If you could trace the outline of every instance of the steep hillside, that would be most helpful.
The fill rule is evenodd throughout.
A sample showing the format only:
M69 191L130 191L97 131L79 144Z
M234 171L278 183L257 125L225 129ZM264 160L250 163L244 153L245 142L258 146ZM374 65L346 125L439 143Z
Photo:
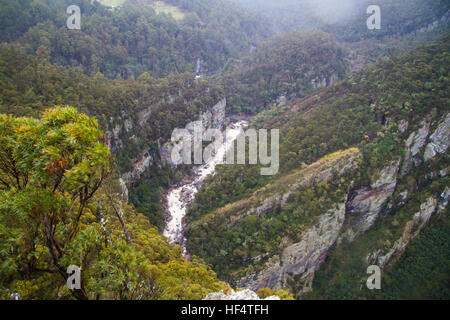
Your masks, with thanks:
M192 1L188 6L176 1L166 1L174 8L180 8L178 12L183 12L183 18L160 10L162 1L125 1L121 6L111 10L95 1L85 0L63 1L39 0L0 1L0 30L0 41L18 42L30 54L45 50L51 56L51 61L67 67L79 66L83 71L89 74L101 72L108 78L123 78L136 77L145 72L149 72L156 77L163 77L171 73L193 72L212 73L220 69L230 57L237 57L268 35L267 24L264 19L221 0L213 0L201 1L202 5ZM78 5L81 9L81 30L69 30L65 24L69 16L66 11L70 5Z
M294 97L302 97L318 88L329 86L344 76L348 67L345 53L331 35L320 31L314 32L295 32L278 35L262 43L248 56L239 61L226 66L223 73L216 77L223 86L232 107L231 112L240 113L255 113L265 108L273 101L290 99Z
M256 166L224 166L200 192L187 218L188 249L211 263L221 278L254 289L267 286L273 289L288 288L300 298L312 290L314 297L369 297L376 293L360 292L367 266L374 263L390 269L410 242L417 237L429 221L447 221L448 181L448 144L450 132L449 75L447 66L450 62L448 33L437 41L418 48L404 56L381 60L376 65L353 76L346 80L306 98L294 100L286 106L280 105L272 112L264 112L252 122L257 127L281 129L280 173L272 178L260 177ZM420 293L420 288L409 282L414 288ZM315 272L322 270L315 281ZM391 291L391 298L400 297Z
M423 28L428 28L447 14L447 24L450 6L447 0L399 0L395 1L385 0L380 0L375 3L368 0L282 0L275 1L267 0L233 0L234 2L263 14L270 18L278 31L303 30L320 29L332 34L342 41L359 41L363 39L378 39L411 33ZM366 12L368 7L375 4L381 8L382 28L379 30L367 30L366 21L369 16Z
M49 106L58 105L70 105L85 113L97 117L106 133L110 147L116 158L118 168L123 176L127 175L130 184L136 181L140 174L151 166L152 170L148 177L151 187L145 186L137 196L131 191L131 199L137 206L140 211L150 217L152 223L162 230L164 219L160 201L163 188L169 188L173 174L170 168L160 161L160 147L169 139L174 128L183 127L190 121L196 119L200 113L208 111L223 98L221 89L201 79L195 80L195 74L187 74L172 75L167 78L156 79L145 73L135 80L108 80L101 74L90 77L74 68L68 69L50 63L47 56L36 57L24 54L18 48L8 45L3 45L0 51L0 112L18 116L31 115L37 117Z
M20 45L3 45L0 54L0 84L2 91L0 98L0 111L20 116L25 115L38 116L48 105L71 105L90 115L97 116L108 137L111 149L117 160L118 168L130 188L130 199L140 212L150 217L152 223L162 230L164 223L162 195L180 177L168 164L166 145L174 128L181 128L191 121L213 112L218 128L226 124L225 116L235 112L254 113L276 98L285 99L304 95L308 92L331 84L344 75L346 62L340 48L329 35L321 32L311 33L296 33L280 36L262 44L254 53L235 68L231 73L227 71L212 80L195 78L195 74L185 73L157 79L144 72L137 79L119 80L109 80L101 72L89 77L78 68L65 68L52 63L49 52L42 47L37 53L37 57L24 53Z

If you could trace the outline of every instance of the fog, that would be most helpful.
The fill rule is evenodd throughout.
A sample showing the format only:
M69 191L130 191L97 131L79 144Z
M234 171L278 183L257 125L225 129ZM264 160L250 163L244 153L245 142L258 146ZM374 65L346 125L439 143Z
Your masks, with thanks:
M364 6L366 7L370 4L368 0L232 0L244 6L250 7L259 11L265 11L266 14L276 14L276 11L282 11L287 14L296 14L301 16L305 15L309 18L314 18L323 22L328 23L344 22L346 20L358 14L365 14Z
M357 14L363 10L364 14L364 3L367 1L355 0L299 0L295 2L303 3L312 10L315 15L326 22L336 23L337 22L344 21Z

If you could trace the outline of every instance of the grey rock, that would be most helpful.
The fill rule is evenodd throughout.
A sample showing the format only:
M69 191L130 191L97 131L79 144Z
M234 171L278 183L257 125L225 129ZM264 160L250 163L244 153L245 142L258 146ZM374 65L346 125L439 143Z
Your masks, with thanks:
M122 175L121 178L125 183L130 183L136 180L150 165L153 159L153 157L149 154L147 153L143 155L141 159L133 164L133 170Z
M230 290L229 294L224 293L224 291L213 293L208 294L203 300L279 300L281 299L277 296L271 296L264 299L260 299L257 294L253 291L246 289L239 291L235 291L231 289Z
M241 278L238 282L240 286L247 287L255 290L259 288L268 287L274 289L279 289L289 287L290 280L295 277L296 284L297 292L298 297L310 291L311 290L315 272L325 260L328 251L337 239L343 225L345 218L345 203L341 203L335 208L331 209L321 216L318 223L306 232L304 234L301 241L285 248L280 256L274 256L267 262L262 271L257 274L251 274Z
M153 105L144 109L138 113L138 125L142 127L147 122L151 115L154 110L157 109L158 106L157 105Z
M434 132L430 137L431 142L427 145L424 156L424 160L427 161L433 158L438 154L442 154L446 152L450 144L450 113L448 113L445 119L439 124L437 128Z
M429 197L420 207L420 211L413 216L413 219L407 222L404 228L402 236L393 244L391 248L384 250L380 249L368 255L368 264L375 264L382 268L395 257L398 258L404 251L409 243L418 236L430 219L432 215L436 210L437 206L437 200L433 197Z
M401 170L401 175L406 175L411 169L413 164L417 166L423 161L419 155L426 142L430 127L430 123L428 120L424 120L420 129L410 135L406 142L406 147L403 164Z
M203 130L210 128L222 130L225 124L225 117L226 99L224 98L221 100L209 110L199 115L199 118L195 121L189 122L184 128L193 134L196 126L201 126ZM159 152L161 159L163 163L173 166L177 165L172 161L171 156L174 145L172 141L168 141L159 148Z
M438 208L438 213L439 213L443 212L446 208L450 199L450 188L447 186L440 196Z
M131 121L128 119L127 118L124 122L124 126L125 130L127 133L131 131L133 129L133 125Z
M365 187L357 190L350 196L346 206L346 215L352 216L351 222L343 236L343 237L349 241L353 241L356 237L370 229L374 224L378 217L384 205L395 190L397 182L397 174L400 162L400 160L394 160L382 170L378 179L369 187Z
M409 123L407 120L401 120L398 125L398 129L399 133L404 133L408 129Z

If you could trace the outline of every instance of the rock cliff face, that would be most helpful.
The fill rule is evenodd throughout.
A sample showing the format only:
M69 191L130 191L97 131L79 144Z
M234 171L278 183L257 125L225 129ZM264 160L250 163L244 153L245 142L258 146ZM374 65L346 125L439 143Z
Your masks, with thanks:
M140 160L134 163L133 166L133 170L122 175L122 178L125 183L129 183L133 181L139 177L150 165L153 159L153 158L149 153L145 153Z
M338 175L343 175L347 172L352 172L358 168L357 160L360 154L358 149L353 148L342 152L342 154L334 159L329 159L317 162L300 171L289 178L292 182L283 181L285 190L276 193L270 196L265 196L263 191L260 196L251 197L250 200L253 204L250 209L242 211L238 210L234 211L230 217L230 223L233 225L242 219L248 216L259 216L272 210L279 204L284 208L290 196L297 190L311 186L316 183L330 181L333 175L333 171Z
M193 133L195 123L196 124L201 123L202 128L205 129L210 128L222 130L225 124L225 116L226 100L225 98L221 100L209 110L201 114L197 120L188 123L185 127L189 132ZM173 146L172 142L168 141L160 147L159 152L162 162L169 164L172 166L176 165L171 161L171 154Z
M428 161L436 156L436 155L445 153L450 145L450 112L441 121L434 132L429 137L430 142L426 145L427 140L430 130L431 123L427 118L422 122L421 126L418 130L411 133L405 144L405 153L403 163L400 174L405 175L409 173L413 166L418 166L424 161ZM426 144L425 151L422 158L422 152Z
M411 33L416 35L422 33L428 32L432 30L437 28L438 26L447 24L450 20L450 11L449 9L441 18L441 19L433 21L432 23L428 24L428 26L423 27Z
M320 77L315 78L311 80L311 84L314 89L322 88L326 87L331 86L339 80L339 77L337 73L332 73L331 75L320 78Z
M356 237L370 229L374 224L384 206L395 190L397 182L397 174L400 164L400 160L393 161L381 171L379 179L370 186L362 188L351 193L346 204L346 215L350 216L350 224L343 237L352 242Z
M300 296L311 290L314 273L323 262L329 249L336 241L345 219L345 203L341 203L335 208L328 211L320 217L320 221L304 234L301 241L287 247L283 250L281 255L272 257L259 274L255 275L250 275L241 279L237 285L247 287L255 290L259 288L268 287L275 289L279 289L289 287L289 284L295 281L297 290L295 293Z
M152 154L149 152L144 153L141 157L136 160L133 165L133 170L122 175L122 179L127 183L134 181L155 161L160 158L162 162L172 165L171 157L172 145L170 141L163 144L159 143L159 149L156 154ZM198 120L190 122L184 128L193 131L194 123L200 121L203 128L208 128L223 129L225 122L225 116L226 100L225 98L221 100L209 110L199 115ZM114 145L121 146L120 135L121 130L124 128L129 131L133 128L131 122L125 120L125 127L119 126L115 128L112 133L112 138L115 142ZM139 124L142 126L148 119L151 116L152 106L139 113Z
M150 106L138 113L138 125L142 127L147 122L151 115L154 110L157 109L157 106ZM170 99L169 100L170 102Z
M114 117L110 117L108 125L109 129L105 133L110 145L111 152L116 152L123 147L122 135L129 132L133 130L133 122L130 117L126 111L122 111L119 119L115 119Z
M369 186L355 191L346 197L333 208L322 214L317 223L304 233L300 242L292 244L283 249L281 254L272 256L259 272L248 274L237 281L237 285L255 290L259 288L267 287L275 289L289 288L299 297L312 290L312 285L315 273L325 260L329 250L335 243L343 240L352 241L359 235L370 229L379 217L380 213L395 189L397 182L397 175L400 164L400 158L391 162L377 174L377 179ZM346 171L340 171L341 176ZM276 199L268 203L276 202Z
M430 129L430 123L428 120L424 120L421 125L420 129L414 132L412 132L406 142L406 149L403 164L401 170L401 174L404 175L408 174L411 169L413 165L419 165L422 161L419 153L420 153L424 146Z
M404 228L402 236L389 248L385 249L380 249L368 255L366 259L368 265L375 264L382 268L391 260L395 257L399 257L404 251L409 243L417 237L429 221L432 215L437 212L442 212L447 206L450 195L449 193L450 189L447 187L442 193L440 199L433 197L428 198L424 203L422 203L418 212L414 214L413 219L407 222Z
M259 272L246 274L237 281L237 285L255 290L259 288L269 287L273 289L290 288L298 297L311 290L315 272L325 260L328 251L338 238L344 225L346 210L345 203L347 196L345 196L342 201L319 216L315 224L302 233L300 242L291 244L284 248L281 253L273 255L261 268ZM308 167L302 172L301 177L288 187L285 193L277 194L263 201L259 206L232 218L234 222L248 215L258 215L272 210L279 202L283 207L292 193L315 183L326 182L330 180L333 172L341 176L358 168L357 159L360 155L357 149L347 151L331 161L320 161Z
M427 161L433 158L438 154L442 154L446 152L450 144L450 113L448 113L444 120L439 124L437 128L434 132L430 137L431 142L426 146L424 157L424 160Z

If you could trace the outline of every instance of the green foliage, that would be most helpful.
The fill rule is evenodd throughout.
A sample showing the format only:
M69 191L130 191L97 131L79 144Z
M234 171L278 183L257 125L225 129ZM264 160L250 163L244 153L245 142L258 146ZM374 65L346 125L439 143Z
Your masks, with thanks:
M172 171L168 166L161 168L153 166L148 171L141 176L141 179L130 188L130 201L135 207L137 211L148 217L151 224L158 228L161 233L165 225L165 215L161 203L165 190L169 189L172 181L175 181Z
M384 299L437 299L448 300L450 296L449 287L449 276L450 272L448 263L450 259L449 252L450 231L448 217L444 220L439 220L433 225L423 231L418 239L413 242L406 250L401 259L395 267L388 271L388 274L383 277L384 284L383 295Z
M450 63L448 34L436 41L420 47L404 56L380 60L376 65L358 73L346 80L303 99L293 99L282 112L269 116L258 117L254 124L259 127L280 129L280 171L275 177L258 178L257 166L242 166L234 168L221 168L217 173L200 191L187 217L188 225L186 230L189 251L200 256L213 265L221 278L231 281L246 271L250 273L265 263L265 254L276 254L282 249L283 239L298 243L301 233L316 223L313 218L342 201L342 196L348 193L348 187L357 188L371 183L373 174L385 166L387 162L404 154L404 144L410 133L418 128L425 117L430 115L436 121L448 113L450 104L448 71L444 66ZM302 188L291 195L283 207L276 207L255 217L246 218L242 215L261 204L253 199L260 194L267 200L284 181L300 179L295 173L302 168L306 168L320 159L336 152L356 145L362 152L358 171L346 176L336 176L328 185L314 184L309 188ZM334 270L343 270L348 267L349 272L338 285L344 286L333 297L347 298L352 297L349 280L356 272L365 272L356 266L369 252L352 248L341 249L347 253L337 255L340 263ZM421 190L429 184L430 178L426 178L427 173L443 169L449 157L443 156L434 163L421 166L412 173L413 185L419 185ZM402 120L408 120L410 125L406 132L399 132L397 124ZM443 191L442 186L429 194L436 194ZM375 241L371 238L364 242L372 246ZM409 207L407 214L418 212ZM347 261L357 261L351 268ZM339 271L329 277L339 277ZM380 237L387 235L382 231Z
M280 297L281 300L295 300L292 294L285 290L273 290L269 288L259 288L257 292L259 298L264 299L271 296L275 296L273 295Z
M146 72L135 80L108 80L100 72L91 78L74 68L67 69L25 54L15 46L3 45L0 51L0 112L21 116L26 115L38 116L48 105L69 104L88 114L96 116L103 128L108 130L107 137L119 168L122 174L133 170L134 163L140 161L143 153L151 154L154 159L159 159L158 150L159 145L169 140L174 128L184 127L186 123L197 118L200 113L205 111L222 98L222 89L201 79L196 80L193 74L185 74L171 75L167 78L155 79ZM164 220L161 204L162 189L169 186L172 173L168 170L159 168L158 163L151 163L152 169L147 171L140 181L130 188L130 199L140 212L150 217L152 223L161 230ZM124 124L125 120L132 125L131 129L125 131ZM117 137L112 131L117 127L122 129ZM144 118L144 114L152 115Z
M149 72L156 77L164 77L172 73L181 73L195 70L198 58L202 60L202 68L204 72L213 72L219 70L230 57L238 57L241 52L256 44L257 39L267 37L268 31L263 18L246 13L245 9L230 5L227 1L215 0L189 2L179 1L165 1L174 8L182 8L186 13L184 18L175 20L173 16L152 7L155 3L127 1L118 9L109 10L96 1L84 0L64 0L60 1L46 0L24 0L12 2L8 0L0 2L1 28L0 41L18 42L30 54L36 54L41 46L46 49L52 62L68 67L79 67L86 73L93 75L99 71L109 78L127 79L131 77L136 77L145 72ZM69 5L77 5L81 7L82 21L81 30L69 30L66 25L67 15L66 10Z
M448 178L436 181L433 185L426 186L413 195L405 206L384 219L378 221L376 225L359 239L350 243L346 243L334 247L329 254L325 263L316 275L313 286L313 292L304 298L309 299L448 299L448 245L449 229L448 209L439 215L435 215L430 223L406 249L398 261L392 261L382 270L381 285L381 290L368 290L364 284L368 277L366 271L367 265L364 261L368 255L380 248L388 248L398 239L402 236L406 223L412 219L414 214L419 211L421 203L432 194L439 194L448 183Z
M4 300L15 294L24 299L200 299L210 292L224 289L224 284L216 280L215 273L194 257L193 262L186 262L179 247L172 247L145 218L124 202L116 178L110 175L111 156L104 135L95 119L80 113L71 107L55 107L44 112L40 120L32 118L21 118L0 114L0 260L0 295ZM69 265L79 265L82 269L82 289L70 291L65 285L68 275L65 271Z
M315 31L313 32L295 32L278 35L259 45L249 56L244 59L229 72L224 72L218 80L222 82L234 112L255 113L262 110L281 96L287 97L302 97L313 91L318 87L331 85L332 81L336 81L344 76L346 69L346 64L343 51L329 34L323 32Z
M338 2L331 0L280 0L276 1L266 0L232 0L239 4L252 9L270 18L274 25L276 30L285 31L296 30L319 29L331 33L341 40L346 41L359 41L363 39L379 39L402 34L412 33L440 19L450 8L448 1L442 0L379 0L376 4L381 7L382 26L381 30L367 30L366 21L369 16L365 13L369 5L375 4L369 0L345 0Z

